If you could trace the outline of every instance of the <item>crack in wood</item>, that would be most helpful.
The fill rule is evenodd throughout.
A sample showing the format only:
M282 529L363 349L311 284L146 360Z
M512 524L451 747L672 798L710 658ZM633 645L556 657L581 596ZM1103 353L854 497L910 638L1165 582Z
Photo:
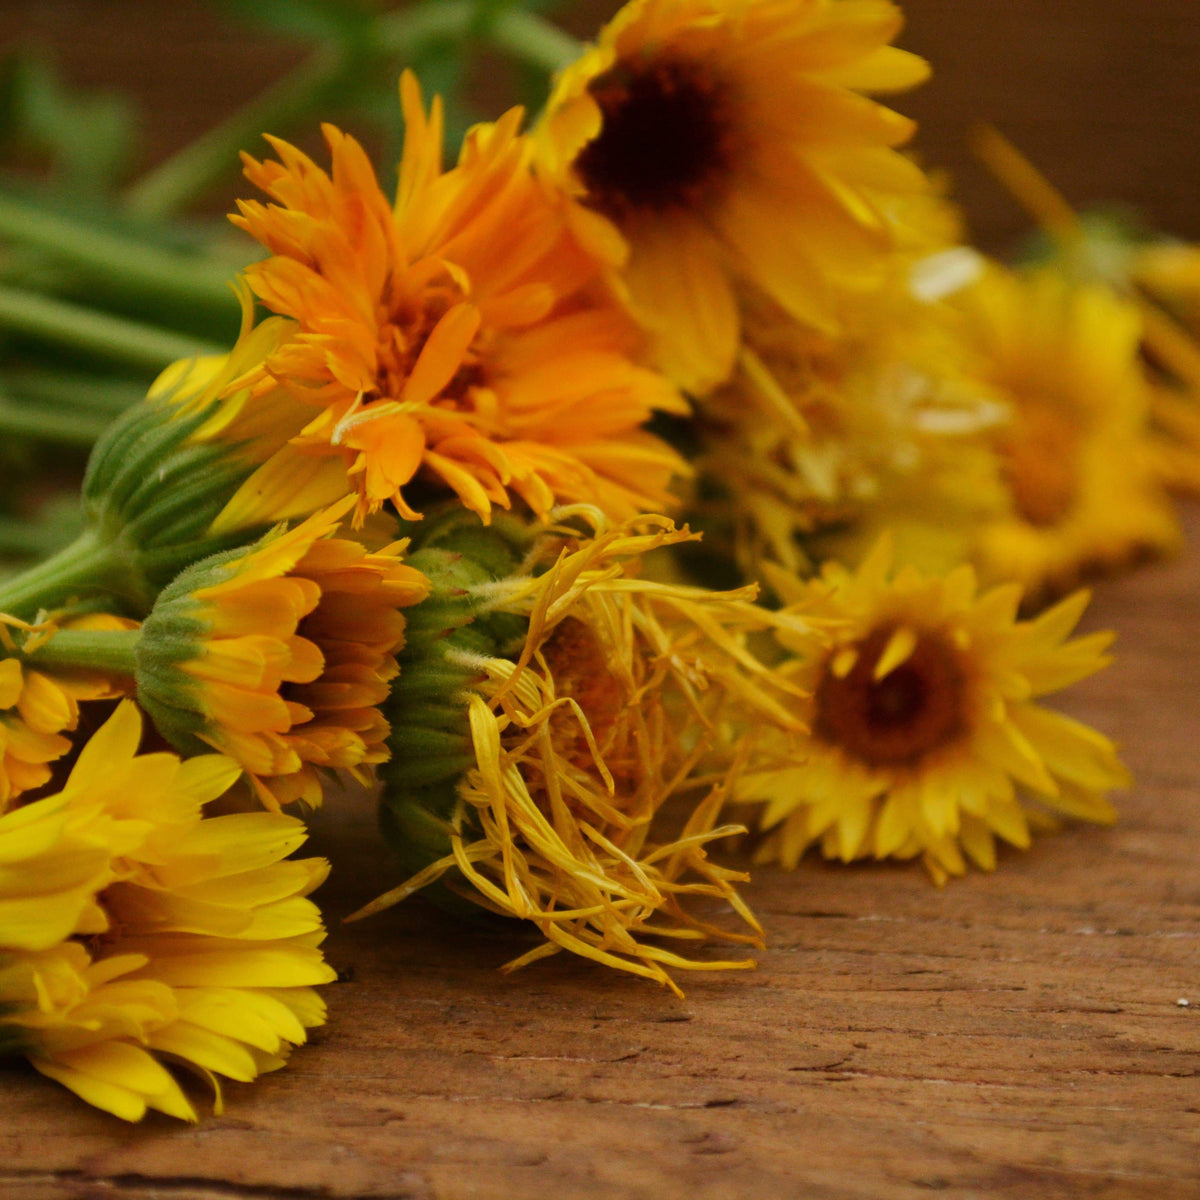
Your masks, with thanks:
M290 1186L271 1184L236 1183L226 1179L197 1176L153 1176L136 1173L124 1173L113 1175L95 1175L76 1168L56 1171L19 1170L0 1173L0 1195L7 1191L7 1185L52 1185L56 1187L87 1187L89 1197L102 1195L97 1189L112 1189L114 1195L143 1192L152 1194L176 1193L195 1196L200 1189L209 1196L245 1200L330 1200L343 1194L325 1185L309 1186ZM370 1200L429 1200L433 1192L423 1180L419 1189L385 1193L372 1192Z

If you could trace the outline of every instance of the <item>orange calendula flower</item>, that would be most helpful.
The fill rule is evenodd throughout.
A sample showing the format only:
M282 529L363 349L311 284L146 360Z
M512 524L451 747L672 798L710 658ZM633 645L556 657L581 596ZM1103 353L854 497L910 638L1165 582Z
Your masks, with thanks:
M667 502L669 480L683 465L672 450L639 428L656 410L682 411L684 402L664 378L636 363L641 334L601 284L601 263L584 250L569 228L565 200L533 178L518 109L469 133L456 168L442 170L442 112L438 100L426 115L415 79L407 73L400 86L407 133L396 202L386 199L363 150L354 139L326 125L333 169L328 174L291 145L272 139L280 162L246 160L246 174L273 202L245 201L232 219L266 246L272 257L247 269L245 279L262 304L295 322L290 334L229 387L244 390L251 406L285 396L294 416L276 451L234 498L218 524L245 524L264 495L275 495L293 472L322 476L329 501L351 490L358 496L357 520L390 500L410 519L420 491L455 496L486 519L494 505L509 507L513 492L542 514L558 501L587 500L624 515Z
M138 698L164 736L185 752L215 746L242 764L264 802L271 806L302 800L315 805L321 801L321 771L341 769L364 781L365 769L386 759L388 726L379 711L397 669L394 654L404 641L405 618L400 610L421 600L429 588L424 576L400 562L405 543L396 543L373 553L357 542L331 537L351 502L350 498L287 532L270 535L249 548L210 559L186 571L163 592L139 634L135 651Z
M873 280L896 235L888 211L897 198L928 189L923 172L893 149L911 136L913 123L863 94L904 89L926 78L925 62L888 44L902 26L900 10L887 0L631 0L602 32L597 44L561 74L535 137L540 169L583 202L575 215L583 235L611 237L614 225L631 247L623 275L635 313L654 338L659 359L670 376L697 394L724 380L734 365L739 323L734 283L744 279L762 288L794 316L832 332L838 297Z

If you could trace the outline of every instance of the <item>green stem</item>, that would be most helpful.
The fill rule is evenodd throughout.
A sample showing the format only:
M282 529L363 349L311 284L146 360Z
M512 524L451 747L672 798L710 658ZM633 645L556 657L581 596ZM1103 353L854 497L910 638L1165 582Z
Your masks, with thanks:
M158 371L176 360L197 355L221 353L220 348L191 337L160 329L18 288L0 285L0 328L138 367Z
M520 60L548 71L555 71L577 58L583 47L577 40L537 15L517 8L507 8L491 16L481 13L478 4L466 0L432 0L426 4L382 17L379 21L377 46L389 56L412 59L431 41L448 38L464 38L476 33Z
M102 591L109 591L121 596L128 592L127 567L114 553L112 544L99 541L93 531L85 531L72 543L47 560L12 578L0 582L0 612L27 619L34 617L40 609L58 607L70 599Z
M0 515L0 554L27 557L42 557L46 552L48 538L53 536L51 531L39 522Z
M35 650L24 656L35 664L64 668L95 670L132 677L136 670L136 650L141 635L140 630L68 630L58 630Z
M551 73L561 70L580 56L585 46L580 41L551 23L533 13L517 8L510 8L503 11L485 27L484 33L495 46L522 61Z
M107 418L123 412L145 396L145 384L132 379L99 376L94 374L36 368L3 373L2 381L15 400L33 402L75 412L81 411Z
M0 193L0 237L36 247L88 277L128 294L173 300L192 307L198 305L234 313L237 303L229 286L232 270L191 256L166 251L88 224L46 212L9 194Z
M41 441L64 445L72 445L86 448L92 446L109 423L105 417L82 413L57 412L37 407L14 404L0 398L0 436L10 435L28 437Z
M376 25L373 43L381 58L396 57L410 59L415 57L430 44L439 40L464 38L470 31L476 16L477 5L470 0L425 0L425 2L380 17Z
M253 101L137 181L124 195L129 211L146 218L172 215L202 194L235 165L240 150L256 145L264 132L282 134L299 121L337 99L338 90L347 80L390 59L412 62L432 43L478 34L519 59L552 72L576 58L582 48L576 40L538 16L512 7L481 21L479 5L473 0L427 0L416 5L378 18L368 55L354 54L335 46L323 47Z

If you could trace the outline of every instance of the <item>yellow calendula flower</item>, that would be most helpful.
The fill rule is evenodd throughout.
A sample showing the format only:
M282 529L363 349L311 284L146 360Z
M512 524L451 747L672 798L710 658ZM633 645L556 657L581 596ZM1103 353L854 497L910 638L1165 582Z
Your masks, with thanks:
M1164 239L1139 245L1132 256L1129 269L1133 281L1176 317L1195 338L1200 338L1200 244Z
M263 802L273 807L297 800L320 804L322 772L340 770L365 783L367 769L387 758L388 725L379 710L397 670L395 652L403 644L405 620L401 610L425 597L429 584L421 574L401 562L402 541L370 553L360 542L331 537L352 502L349 498L286 532L278 531L251 546L190 567L165 589L137 635L134 650L138 699L163 735L185 753L216 747L242 764Z
M280 162L246 160L246 174L272 201L244 201L233 219L272 253L244 274L260 303L287 319L288 333L260 362L228 385L249 398L236 423L253 418L256 406L290 407L291 427L276 426L278 447L229 505L216 527L252 521L264 500L290 488L298 472L330 501L352 490L358 498L358 520L390 500L409 518L425 496L453 496L486 519L493 506L509 507L514 493L541 514L561 500L586 500L623 514L667 503L669 480L684 465L671 449L639 428L656 411L684 411L683 400L665 378L637 364L641 334L601 282L603 264L584 249L568 225L565 200L533 178L518 109L469 133L456 167L442 169L443 122L440 101L426 114L414 76L406 74L400 86L407 130L396 201L385 198L361 145L330 125L324 128L333 163L329 174L288 143L272 140Z
M1077 213L1054 185L1020 150L995 130L986 128L976 131L976 153L1040 226L1042 236L1034 257L1077 283L1111 289L1126 305L1138 311L1143 355L1149 368L1151 387L1143 453L1167 487L1200 495L1200 246L1157 234L1129 216L1098 211Z
M829 858L920 858L938 883L964 872L968 860L987 870L996 866L996 838L1025 849L1032 829L1055 813L1109 824L1115 815L1105 793L1129 782L1110 741L1084 724L1043 707L1038 699L1092 674L1106 665L1111 634L1097 633L1069 639L1088 599L1082 591L1029 621L1017 620L1020 587L1012 583L978 594L973 569L964 564L943 577L927 577L911 566L893 573L891 547L884 539L855 572L829 562L818 579L804 583L773 570L772 583L786 603L826 618L828 643L818 651L801 646L793 681L809 694L797 712L812 730L804 750L792 766L744 774L738 798L763 804L759 824L767 832L761 857L792 866L813 843Z
M1063 592L1088 572L1114 570L1146 555L1173 551L1180 543L1180 530L1157 466L1155 444L1149 430L1151 395L1140 356L1142 322L1137 309L1104 286L1073 283L1052 269L1019 276L996 267L963 295L960 302L968 322L966 335L982 360L983 378L1010 407L1010 419L996 430L994 442L1009 500L1008 513L982 526L973 555L985 580L1017 580L1032 597Z
M989 434L1004 412L977 375L961 329L963 318L944 299L972 275L977 256L961 248L913 262L897 261L889 284L858 303L835 338L806 326L760 295L744 305L744 338L737 369L729 381L699 401L689 429L698 443L693 500L687 510L719 551L737 559L744 573L757 578L759 563L772 560L793 572L807 570L813 557L858 562L878 537L881 525L893 529L900 558L937 571L964 559L978 522L1005 509Z
M119 618L97 615L30 624L0 612L0 814L12 805L23 793L46 785L52 778L52 765L70 751L72 744L69 735L78 725L80 702L112 698L123 694L120 681L99 671L39 669L26 660L29 653L59 628L86 629L124 629L132 624Z
M306 897L327 875L324 860L282 861L306 839L305 827L293 818L265 812L204 817L203 805L228 790L241 769L225 756L206 755L183 761L170 753L137 754L143 724L136 708L126 701L88 742L62 791L0 816L0 1053L25 1055L40 1072L62 1083L90 1103L127 1120L139 1120L149 1107L191 1121L196 1112L159 1058L186 1065L216 1086L216 1076L247 1081L282 1064L291 1046L305 1041L305 1029L323 1021L324 1006L312 987L335 977L318 950L323 934L319 911Z
M1158 473L1168 487L1200 497L1200 245L1162 239L1142 245L1131 254L1129 273L1132 284L1154 302L1142 307L1145 349L1155 372L1150 412Z
M752 281L797 318L830 332L836 325L839 296L871 283L896 239L889 209L897 197L923 193L929 185L919 169L894 149L912 134L914 123L866 97L866 93L906 89L927 77L924 61L889 44L903 24L899 8L884 0L631 0L601 33L598 43L559 76L536 135L539 169L580 200L575 219L584 236L608 236L615 226L630 247L624 274L634 312L655 339L658 357L670 376L700 394L730 374L738 345L737 280Z
M791 713L792 689L752 655L745 639L781 620L752 602L753 588L725 594L641 580L634 569L641 555L691 536L658 516L589 537L563 527L543 534L503 527L489 532L452 519L413 555L434 580L432 598L413 612L399 679L388 708L397 752L384 771L383 826L392 846L415 876L367 908L371 913L437 881L434 895L463 897L497 913L532 923L547 940L508 965L510 969L564 949L675 988L670 971L748 966L748 961L696 961L658 944L657 938L758 943L760 928L733 886L744 876L708 860L708 845L737 829L716 824L734 768L694 775L731 733L757 721L785 731L799 728ZM746 924L743 932L721 928L686 907L697 896L730 904ZM657 818L672 798L684 805L679 829L668 833ZM727 759L738 760L738 747L726 747Z

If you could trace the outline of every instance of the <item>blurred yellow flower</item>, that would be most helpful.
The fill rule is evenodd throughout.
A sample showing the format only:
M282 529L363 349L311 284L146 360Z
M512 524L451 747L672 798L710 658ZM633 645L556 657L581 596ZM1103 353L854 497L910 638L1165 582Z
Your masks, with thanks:
M760 562L773 561L792 571L808 570L811 558L834 557L849 563L860 561L885 527L891 530L900 559L936 572L964 559L978 523L1005 510L990 438L1004 411L984 383L962 333L963 318L946 300L974 271L979 256L953 248L911 263L898 256L888 283L854 305L836 338L803 325L761 295L744 304L744 343L732 379L697 402L691 428L696 440L694 497L684 510L704 529L707 547L737 559L745 576L757 577Z
M1074 283L1052 268L1018 276L995 267L961 296L968 341L981 357L983 378L1010 408L1010 420L997 428L994 442L1009 500L1007 513L982 525L973 555L985 581L1017 580L1032 600L1063 592L1088 573L1118 569L1146 555L1173 551L1181 544L1178 523L1158 466L1155 440L1150 430L1151 392L1140 355L1142 324L1137 308L1104 286Z

